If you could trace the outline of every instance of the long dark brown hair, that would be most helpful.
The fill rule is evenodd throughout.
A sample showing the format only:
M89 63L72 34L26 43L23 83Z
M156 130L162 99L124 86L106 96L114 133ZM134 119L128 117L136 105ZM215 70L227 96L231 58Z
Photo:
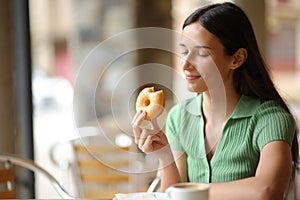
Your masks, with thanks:
M239 7L232 3L226 2L222 3L212 4L198 9L191 14L185 21L183 25L183 28L192 23L196 22L200 23L203 27L218 38L225 48L225 53L228 55L232 55L240 48L244 48L247 50L248 54L247 60L243 64L243 65L236 69L234 75L234 87L239 94L255 97L265 100L274 100L284 107L287 112L291 113L287 105L276 89L270 77L267 65L265 63L261 55L251 23L244 11ZM298 143L297 136L298 130L296 127L292 147L293 165L295 169L299 161L298 158Z

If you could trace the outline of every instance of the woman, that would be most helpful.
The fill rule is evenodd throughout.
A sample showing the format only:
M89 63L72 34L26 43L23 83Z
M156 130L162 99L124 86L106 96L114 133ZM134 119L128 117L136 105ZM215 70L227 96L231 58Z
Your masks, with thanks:
M254 33L248 18L239 7L231 3L209 5L197 10L188 17L184 22L182 34L184 36L180 44L182 56L181 66L188 85L188 89L198 94L196 97L187 100L173 107L169 113L166 125L166 136L157 126L155 120L151 121L153 130L144 129L140 127L145 116L145 111L138 111L132 121L135 140L141 150L146 153L156 153L160 161L161 187L162 192L171 185L180 182L208 182L210 186L210 199L252 199L283 199L293 173L294 166L298 161L298 149L296 133L296 123L287 106L276 90L270 78L266 67L260 54ZM212 63L214 63L220 77L222 84L207 84L213 74L210 69L214 68ZM203 146L205 153L203 157ZM221 107L225 108L220 112Z

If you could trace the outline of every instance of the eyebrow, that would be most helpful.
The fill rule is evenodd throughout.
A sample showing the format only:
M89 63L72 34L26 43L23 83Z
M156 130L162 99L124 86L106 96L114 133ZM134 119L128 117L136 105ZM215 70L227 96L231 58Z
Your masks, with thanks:
M201 49L199 48L204 48L211 49L211 47L203 45L197 45L192 48L194 48ZM182 43L179 43L180 46L185 47L186 47L186 45Z

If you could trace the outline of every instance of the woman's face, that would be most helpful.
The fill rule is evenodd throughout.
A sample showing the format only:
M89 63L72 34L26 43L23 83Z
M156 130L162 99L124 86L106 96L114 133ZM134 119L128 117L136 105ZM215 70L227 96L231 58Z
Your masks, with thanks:
M233 70L230 69L230 64L232 61L232 56L225 55L224 47L221 43L218 38L206 30L203 26L196 22L189 25L184 28L182 34L183 36L180 42L179 47L180 45L181 62L180 64L183 70L184 76L188 83L188 90L195 92L205 92L212 87L216 87L216 84L212 84L218 80L223 85L229 82L232 83L232 78Z

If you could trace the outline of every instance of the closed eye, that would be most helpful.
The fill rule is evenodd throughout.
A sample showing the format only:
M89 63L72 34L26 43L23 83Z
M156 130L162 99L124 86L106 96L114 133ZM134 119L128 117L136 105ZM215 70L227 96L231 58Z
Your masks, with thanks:
M208 57L210 55L209 51L210 47L201 45L198 45L193 47L193 51L195 52L195 55L197 55L201 57ZM179 46L179 51L181 55L185 56L190 53L190 52L186 45L182 43L180 43Z
M180 54L185 56L186 55L190 52L188 51L181 51Z
M183 44L179 44L179 51L181 55L187 55L189 52L188 48Z
M208 57L210 55L209 50L210 48L206 46L196 46L195 48L197 51L197 55L201 56L202 57Z
M202 51L198 51L198 53L197 54L202 57L208 57L210 54L208 52Z

